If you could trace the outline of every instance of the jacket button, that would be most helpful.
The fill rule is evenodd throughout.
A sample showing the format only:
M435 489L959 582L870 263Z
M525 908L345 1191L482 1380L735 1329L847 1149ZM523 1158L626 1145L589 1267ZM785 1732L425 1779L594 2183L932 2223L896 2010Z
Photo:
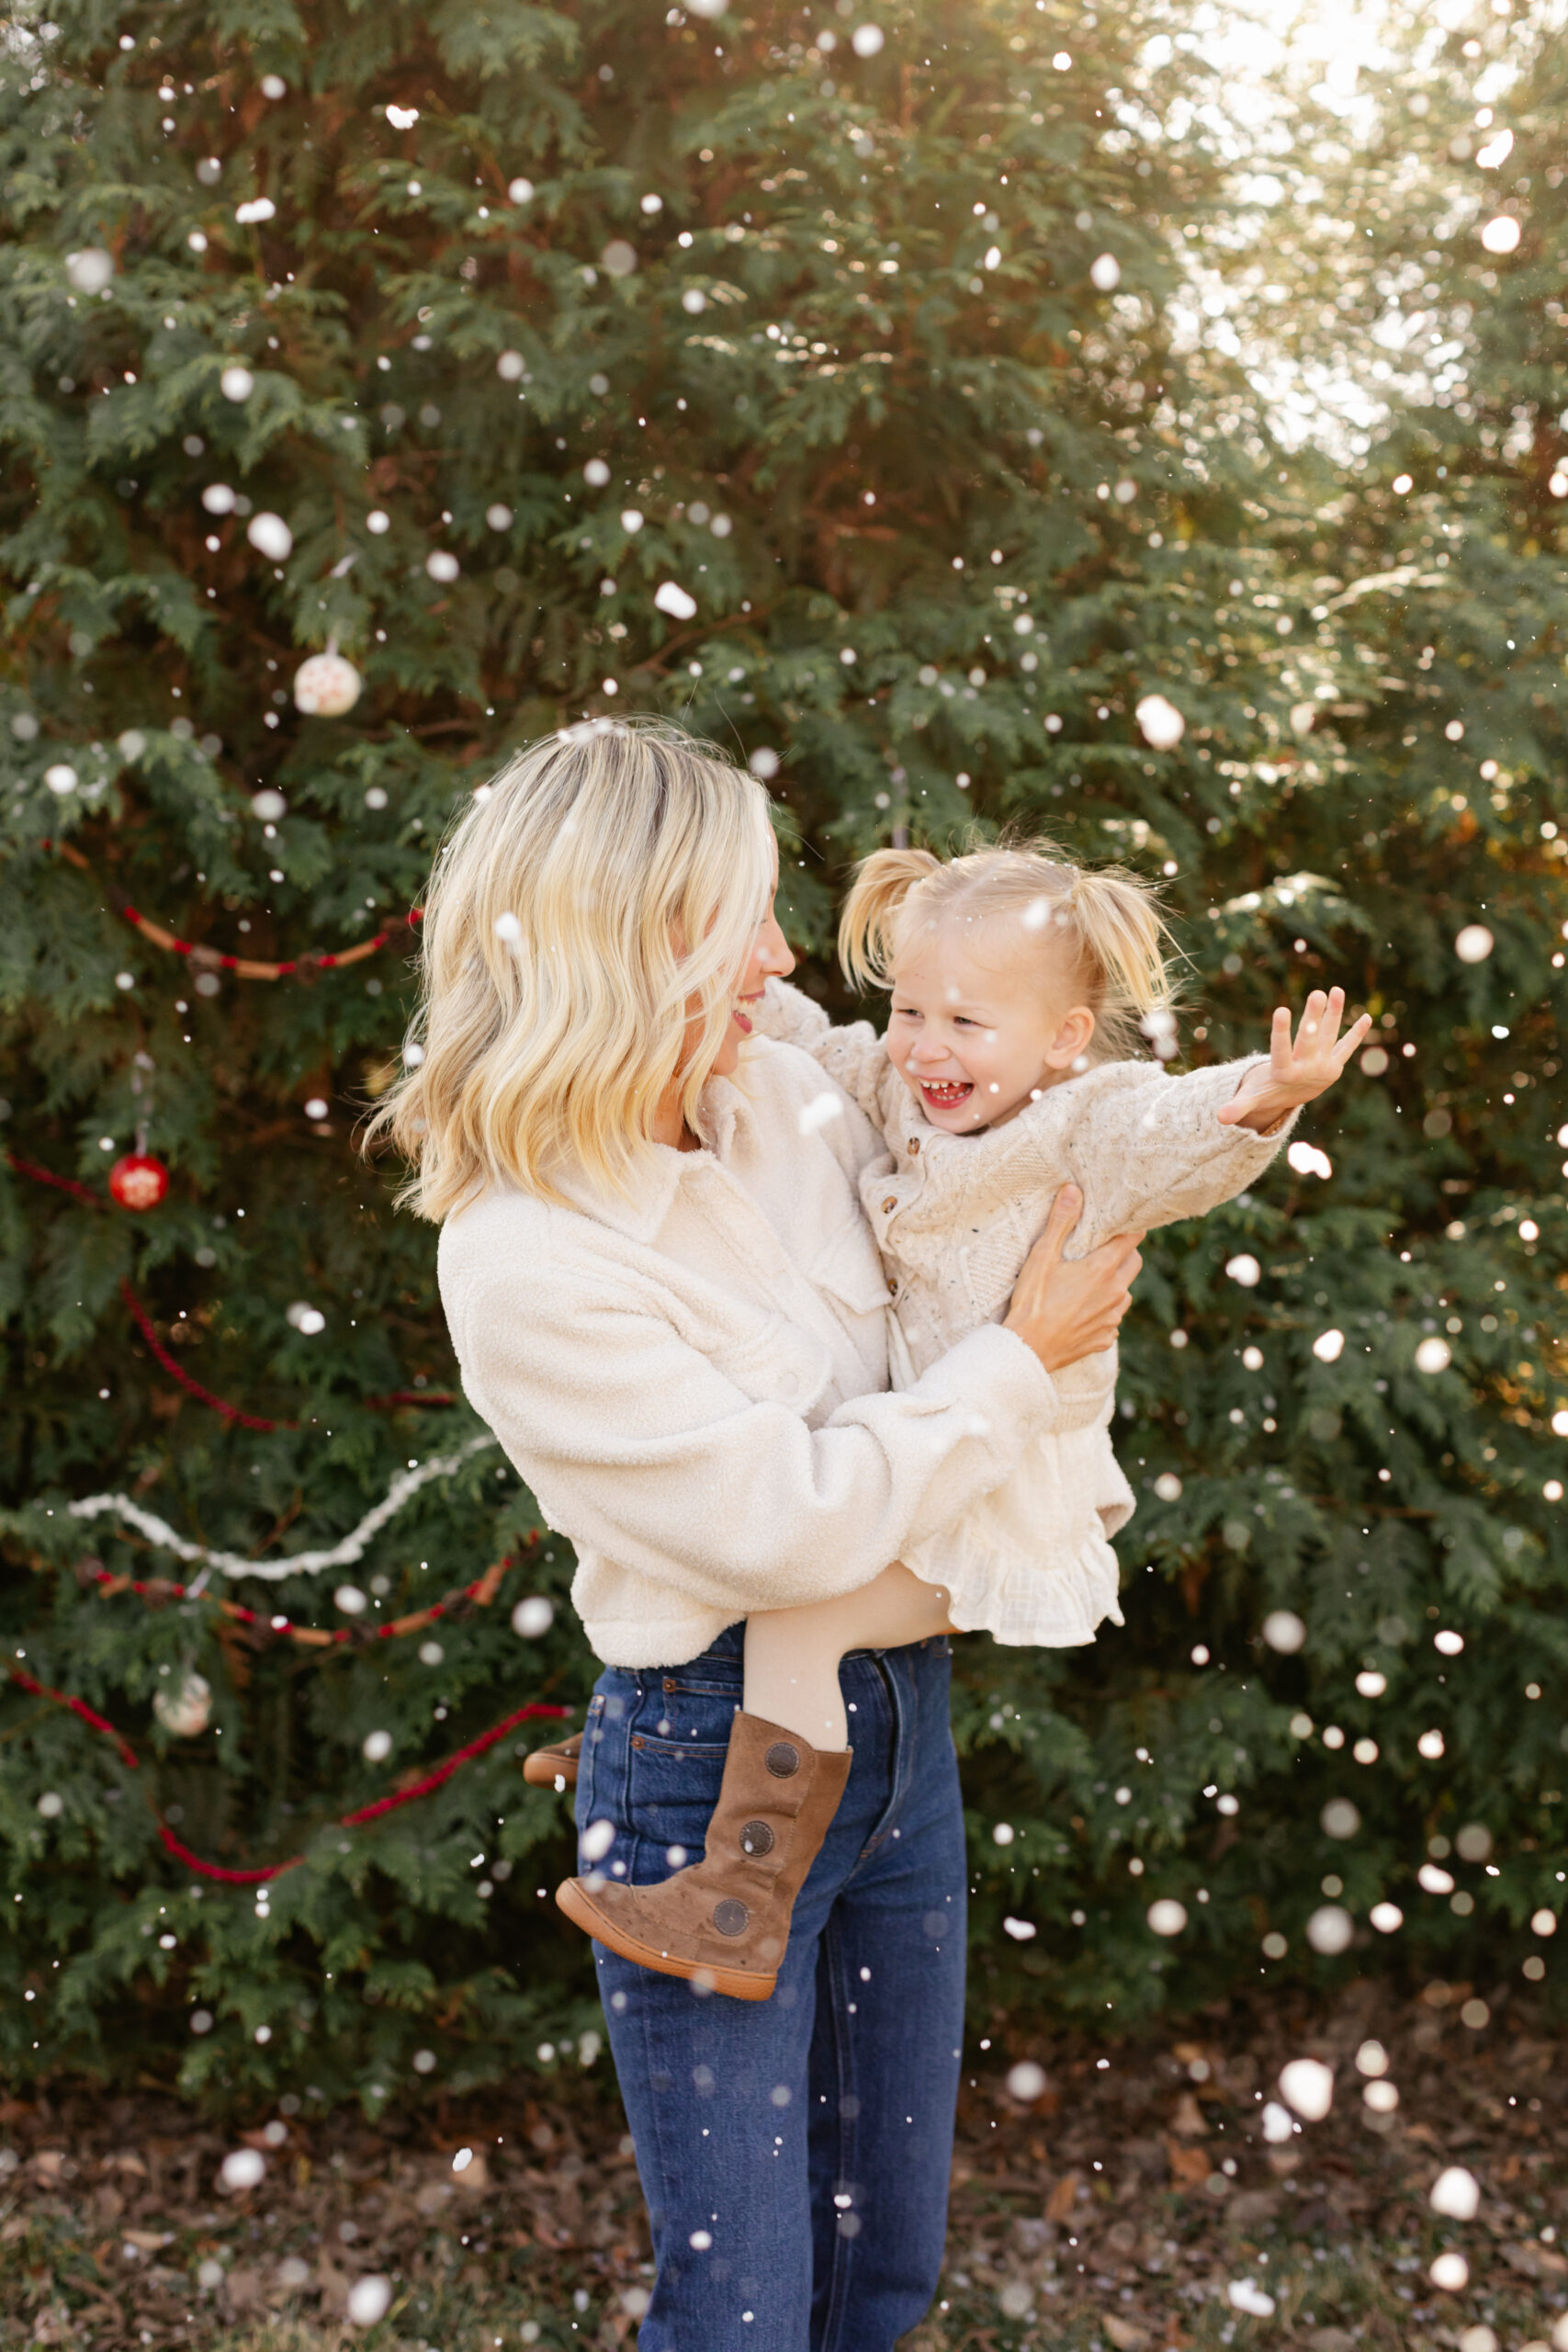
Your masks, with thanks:
M775 1843L774 1835L770 1826L762 1820L751 1820L745 1824L740 1836L741 1849L747 1854L753 1856L764 1855L772 1850Z
M897 1297L898 1287L897 1277L889 1277L887 1284L889 1295Z
M784 1778L793 1776L800 1768L799 1751L790 1742L779 1741L771 1745L765 1753L764 1762L769 1772L775 1777Z
M716 1905L713 1914L713 1924L719 1933L733 1938L744 1934L750 1923L750 1913L746 1904L736 1898L726 1898Z
M908 1141L908 1149L910 1156L918 1156L920 1149L920 1144L919 1138L913 1138Z
M890 1214L897 1207L897 1195L890 1195L884 1199L881 1205L884 1214Z

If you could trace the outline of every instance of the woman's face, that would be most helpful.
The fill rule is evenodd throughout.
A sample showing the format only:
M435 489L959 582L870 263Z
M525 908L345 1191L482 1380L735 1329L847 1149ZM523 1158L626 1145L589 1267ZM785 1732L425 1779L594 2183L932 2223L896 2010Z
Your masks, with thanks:
M776 844L773 852L773 884L767 910L752 937L750 952L736 987L730 1017L713 1070L714 1075L730 1076L738 1069L741 1045L753 1030L745 1007L760 1001L769 977L785 978L795 967L795 959L787 945L773 906L779 878ZM701 1038L703 1013L699 999L690 1000L687 1035L687 1053L694 1051Z

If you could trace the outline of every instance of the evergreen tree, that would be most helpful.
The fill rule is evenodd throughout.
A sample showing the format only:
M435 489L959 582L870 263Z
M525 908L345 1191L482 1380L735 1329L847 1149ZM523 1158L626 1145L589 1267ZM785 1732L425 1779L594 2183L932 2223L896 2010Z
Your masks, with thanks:
M1489 11L1452 29L1395 17L1364 102L1282 75L1252 155L1251 214L1201 256L1233 303L1225 341L1310 419L1316 442L1298 452L1258 532L1295 592L1281 680L1302 694L1288 742L1229 763L1240 806L1187 897L1211 1052L1257 1044L1270 1003L1339 976L1379 1023L1360 1075L1303 1126L1335 1172L1278 1170L1254 1199L1160 1242L1129 1344L1123 1449L1164 1480L1122 1544L1127 1568L1169 1578L1121 1639L1055 1666L1046 1713L1036 1671L987 1677L975 1713L1019 1758L987 1795L1047 1852L998 1854L1005 1896L1042 1864L1022 1967L1089 2014L1144 2007L1165 1973L1140 1935L1145 1890L1184 1905L1166 1997L1190 2001L1211 1970L1381 1967L1481 1979L1493 2003L1545 1977L1563 1887L1559 1818L1568 1734L1552 1672L1562 1653L1564 1369L1558 1309L1562 1249L1563 838L1560 802L1568 456L1558 404L1562 332L1562 44L1541 13ZM1189 1338L1174 1362L1161 1355L1160 1322Z
M1357 1921L1393 1898L1427 1962L1554 1898L1540 1794L1559 1724L1518 1692L1552 1654L1551 1520L1526 1422L1549 1411L1550 1163L1532 1091L1500 1108L1493 1027L1538 1087L1551 1050L1540 767L1497 738L1503 809L1405 739L1406 709L1463 701L1408 635L1423 607L1356 588L1390 543L1389 467L1283 456L1238 359L1178 335L1189 256L1234 248L1235 192L1193 126L1211 81L1191 39L1128 6L1100 20L1063 5L658 16L627 7L254 10L174 0L124 18L95 4L23 15L0 74L9 220L0 250L6 1015L7 1645L23 1675L100 1711L141 1756L134 1770L84 1720L18 1682L0 1702L8 1924L0 2041L9 2068L156 2069L215 2098L458 2086L592 2029L591 1970L541 1896L569 1852L561 1807L517 1779L526 1727L380 1823L336 1826L534 1699L581 1701L592 1671L564 1601L570 1559L458 1401L433 1280L434 1235L389 1209L392 1173L357 1161L352 1125L394 1068L412 998L417 897L442 828L513 746L585 712L665 709L744 754L774 788L793 933L827 1000L843 1004L824 953L849 863L877 842L1016 823L1161 871L1192 957L1195 1054L1254 1046L1275 998L1341 976L1388 1029L1382 1062L1310 1129L1334 1159L1154 1244L1129 1341L1121 1443L1141 1505L1125 1542L1128 1631L1055 1657L965 1645L958 1712L975 1806L980 1999L1122 2018L1255 1971L1319 1962L1302 1939L1331 1869ZM446 1460L351 1563L269 1583L174 1558L146 1523L265 1566L336 1544L400 1479ZM1408 1886L1423 1841L1469 1820L1510 1844L1472 1927ZM1469 531L1450 560L1551 605L1560 570ZM199 1879L159 1838L148 1799L190 1851L236 1870L303 1852L267 1896ZM141 1146L171 1171L160 1206L112 1205L105 1177ZM1446 604L1440 661L1480 664L1493 623L1472 596ZM512 1558L500 1585L405 1636L375 1635ZM333 646L364 682L338 714L300 662ZM1305 1716L1381 1745L1375 1767L1299 1730ZM1305 1622L1299 1655L1260 1642L1270 1609ZM1416 1347L1455 1321L1446 1370L1416 1371ZM1357 1834L1319 1833L1321 1807L1351 1801ZM1186 1905L1181 1935L1150 1932L1155 1899ZM1454 960L1466 923L1493 935L1483 961ZM1429 1649L1432 1625L1466 1634L1457 1666ZM348 1634L324 1650L265 1623Z

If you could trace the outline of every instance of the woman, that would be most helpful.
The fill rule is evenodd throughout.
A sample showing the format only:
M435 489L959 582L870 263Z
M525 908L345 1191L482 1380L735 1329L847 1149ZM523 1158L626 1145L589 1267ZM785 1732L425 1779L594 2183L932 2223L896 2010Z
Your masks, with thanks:
M468 1394L579 1559L572 1598L601 1660L577 1787L583 1859L610 1883L646 1884L682 1863L713 1814L739 1688L746 1613L858 1590L918 1535L954 1520L997 1486L1058 1408L1051 1373L1110 1343L1139 1261L1130 1241L1061 1264L1077 1200L1060 1200L1001 1325L973 1332L903 1393L887 1393L884 1280L855 1186L881 1138L803 1053L749 1037L748 1004L794 964L771 908L778 874L766 795L755 780L671 728L592 721L531 747L478 797L439 858L423 920L423 1056L378 1121L419 1163L408 1197L441 1224L440 1287ZM649 2209L658 2268L641 2352L886 2352L926 2310L940 2269L962 2024L965 1869L955 1757L947 1721L948 1643L934 1626L902 1647L851 1657L842 1668L852 1755L844 1792L802 1893L773 1998L744 2003L595 1951L611 2043Z

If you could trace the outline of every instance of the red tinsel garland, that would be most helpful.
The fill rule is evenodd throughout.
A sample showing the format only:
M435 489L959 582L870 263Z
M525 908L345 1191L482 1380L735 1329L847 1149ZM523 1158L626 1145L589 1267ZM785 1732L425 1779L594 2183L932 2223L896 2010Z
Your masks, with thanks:
M322 1648L403 1637L444 1618L463 1600L488 1607L507 1570L517 1564L513 1555L507 1555L457 1594L450 1595L428 1607L374 1628L341 1627L329 1631L300 1626L278 1613L258 1611L227 1598L210 1598L213 1609L227 1619L309 1647ZM118 1576L100 1566L89 1569L92 1580L111 1598L128 1590L152 1607L186 1598L190 1588L180 1582L162 1579L143 1580ZM524 1537L525 1549L532 1550L541 1539L536 1531Z
M188 1392L232 1423L264 1432L274 1431L280 1427L298 1428L298 1422L286 1422L250 1414L217 1396L187 1374L160 1341L151 1317L132 1289L129 1279L121 1279L120 1294L159 1364Z
M120 1282L121 1295L158 1363L183 1388L230 1421L263 1433L299 1428L298 1422L252 1415L217 1396L188 1374L161 1343L150 1315L134 1292L128 1278ZM89 1188L7 1150L6 1159L16 1171L43 1184L62 1191L93 1208L102 1208L106 1204ZM449 1407L457 1401L453 1392L399 1390L360 1400L368 1409L392 1409L410 1405Z
M423 919L423 910L418 906L397 917L372 938L339 951L308 951L303 956L281 961L238 956L181 939L140 911L111 884L100 883L118 912L142 934L165 950L194 960L200 967L228 970L242 978L272 980L290 976L309 979L315 972L343 967L361 961L378 951L400 930L412 930ZM70 842L43 840L41 848L54 851L81 872L92 873L91 862Z
M80 1699L43 1684L23 1669L13 1666L8 1670L11 1680L32 1694L45 1698L68 1709L115 1745L122 1761L131 1770L139 1769L140 1758L111 1724Z
M513 1712L412 1785L338 1819L335 1827L355 1828L392 1812L438 1789L464 1765L488 1750L523 1722L535 1719L569 1717L573 1710L549 1702L530 1702ZM231 1885L253 1885L268 1882L308 1860L306 1855L296 1855L271 1865L237 1871L208 1862L182 1844L164 1822L154 1815L158 1835L164 1848L185 1865L209 1880ZM9 1679L26 1690L66 1707L114 1744L122 1760L131 1769L138 1769L140 1759L113 1726L79 1699L42 1684L21 1668L8 1668Z
M166 951L195 960L198 966L225 969L245 978L274 979L341 967L361 961L380 950L398 930L412 929L423 919L423 909L414 908L368 940L341 951L310 951L301 957L277 961L237 956L184 940L160 926L115 892L110 893L122 918Z

